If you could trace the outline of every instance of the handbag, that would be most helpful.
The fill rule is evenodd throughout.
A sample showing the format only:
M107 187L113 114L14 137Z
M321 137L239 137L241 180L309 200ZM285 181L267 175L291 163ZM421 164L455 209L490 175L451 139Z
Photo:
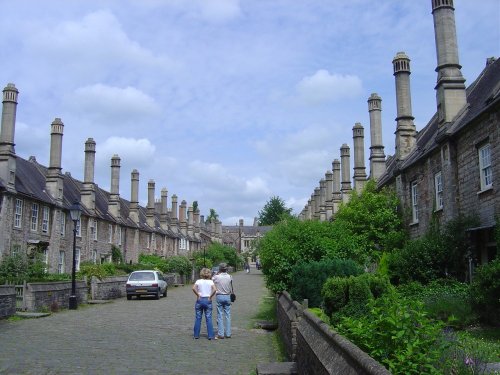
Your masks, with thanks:
M232 281L232 279L231 282L231 286L232 292L231 290L230 298L231 302L235 302L236 298L236 294L235 296L233 286Z

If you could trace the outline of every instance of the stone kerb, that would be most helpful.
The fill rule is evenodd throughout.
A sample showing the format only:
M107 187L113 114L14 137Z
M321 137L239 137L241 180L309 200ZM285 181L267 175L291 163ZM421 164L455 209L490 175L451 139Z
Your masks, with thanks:
M55 309L54 308L69 308L69 297L71 293L71 282L41 282L39 283L27 283L24 292L24 302L27 311L32 312ZM76 281L76 288L77 300L79 304L85 304L88 300L88 289L86 280L81 281Z
M298 323L297 338L297 352L296 359L298 372L301 374L323 374L328 375L332 374L353 375L390 375L390 372L383 366L368 355L347 339L335 332L331 330L329 326L309 311L304 310L303 314Z
M391 375L388 370L352 343L337 333L331 330L329 326L314 315L297 302L292 300L288 292L284 291L278 295L277 309L278 329L283 340L289 360L296 362L298 373L308 375L337 374L358 375Z
M16 295L15 286L11 285L7 285L3 286L0 286L0 319L9 317L10 316L15 315L16 311Z
M126 282L129 276L124 276L106 277L101 280L94 276L92 276L90 288L90 295L93 300L107 300L119 298L126 296Z

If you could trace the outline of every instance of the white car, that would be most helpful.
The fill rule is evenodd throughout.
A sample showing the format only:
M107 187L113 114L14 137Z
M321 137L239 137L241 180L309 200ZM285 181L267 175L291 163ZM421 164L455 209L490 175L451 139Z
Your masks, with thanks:
M160 296L167 297L167 284L166 279L160 271L152 270L133 271L129 276L126 285L127 300L131 300L133 295L139 298L143 295L151 295L155 297L155 299L160 299Z

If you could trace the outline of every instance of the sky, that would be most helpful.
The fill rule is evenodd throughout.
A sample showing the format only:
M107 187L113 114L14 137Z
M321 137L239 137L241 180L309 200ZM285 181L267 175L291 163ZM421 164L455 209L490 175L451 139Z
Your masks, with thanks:
M234 225L242 218L248 226L271 197L278 196L298 215L335 159L340 159L340 147L345 142L352 148L352 127L359 121L365 128L365 158L369 157L369 118L367 100L372 92L382 97L383 140L386 155L393 155L396 108L392 60L398 51L404 51L411 60L411 89L413 114L417 130L422 129L435 112L436 59L431 0L406 1L386 0L48 0L42 1L0 0L0 85L15 84L19 91L15 139L17 155L26 159L33 155L43 166L49 163L50 125L56 117L64 122L62 169L83 181L85 140L92 137L96 143L95 183L109 192L111 157L117 153L121 157L120 195L130 201L130 174L134 168L140 172L139 201L146 206L148 180L155 180L155 197L159 198L162 187L168 190L168 207L173 193L190 205L196 200L202 215L207 216L211 208L215 209L224 225ZM468 86L483 70L487 58L500 56L500 0L454 0L460 63Z

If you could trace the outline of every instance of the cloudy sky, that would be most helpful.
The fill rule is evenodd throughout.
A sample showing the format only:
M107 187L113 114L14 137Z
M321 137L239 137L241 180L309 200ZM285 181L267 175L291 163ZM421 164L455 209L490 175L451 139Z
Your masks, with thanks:
M48 165L51 122L58 116L64 121L63 171L83 180L84 142L91 136L97 143L95 182L102 188L110 190L110 158L117 153L121 159L120 195L130 200L130 173L134 168L140 172L140 202L146 204L148 179L155 180L157 198L163 186L189 204L196 199L204 216L214 207L225 225L233 225L242 217L248 225L272 195L280 197L298 214L344 144L352 145L352 126L359 121L365 128L365 155L369 156L369 121L366 101L373 91L382 96L384 140L386 155L393 154L396 110L392 59L398 51L404 51L411 59L412 108L417 129L421 129L435 112L436 63L431 0L406 1L384 0L76 0L16 1L0 0L0 84L14 83L20 92L16 128L16 153L25 158L34 155L41 164ZM487 57L500 56L500 0L455 0L460 62L468 86L483 69Z

